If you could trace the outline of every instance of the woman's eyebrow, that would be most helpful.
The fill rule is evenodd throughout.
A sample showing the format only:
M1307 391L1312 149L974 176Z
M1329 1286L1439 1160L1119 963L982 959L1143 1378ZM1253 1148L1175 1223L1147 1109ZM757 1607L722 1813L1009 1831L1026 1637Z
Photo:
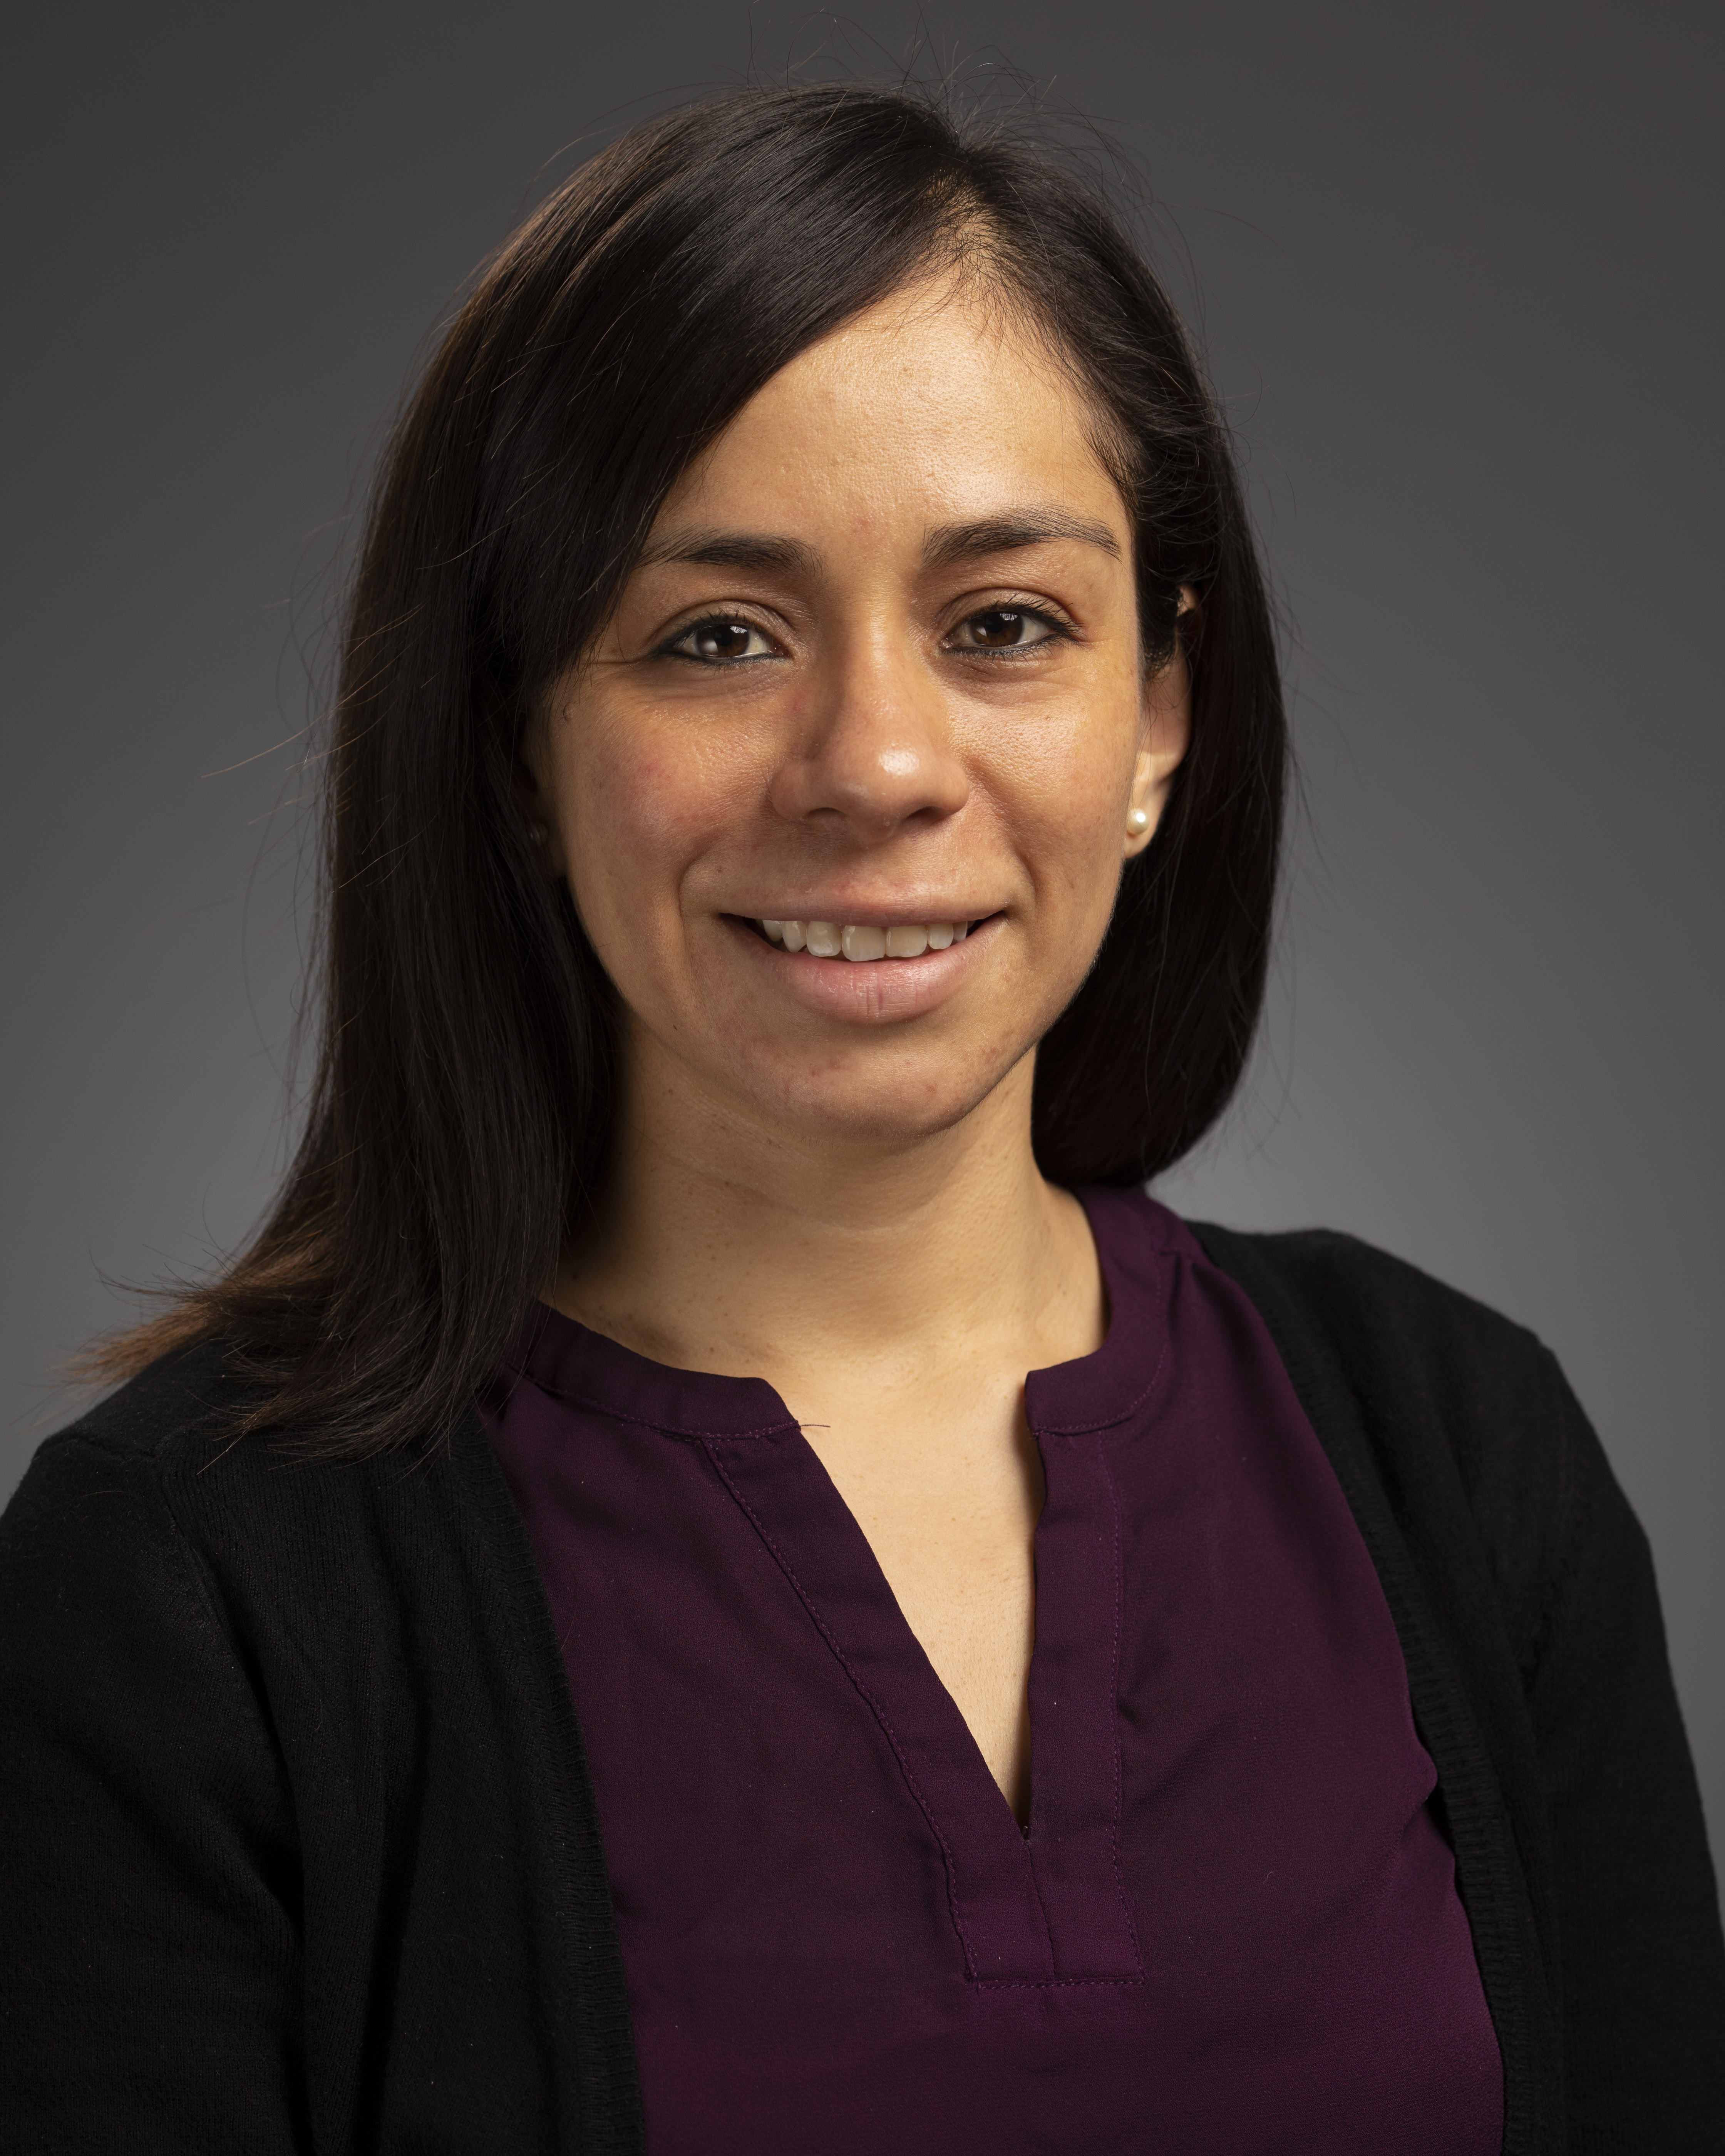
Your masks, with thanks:
M923 564L926 568L940 568L975 557L1027 547L1054 540L1070 539L1096 546L1118 559L1122 552L1119 542L1106 525L1059 510L1038 508L962 523L936 526L928 534L923 550Z
M1121 544L1106 525L1059 510L1037 508L932 528L924 542L923 567L933 570L977 557L1024 548L1055 540L1073 540L1095 546L1119 559ZM801 541L774 535L710 527L690 527L649 542L639 559L641 567L679 563L757 571L815 575L822 565L817 551Z
M770 535L712 528L694 527L671 532L647 544L639 558L639 566L649 567L670 563L691 563L710 567L812 574L819 569L819 559L816 551L802 542Z

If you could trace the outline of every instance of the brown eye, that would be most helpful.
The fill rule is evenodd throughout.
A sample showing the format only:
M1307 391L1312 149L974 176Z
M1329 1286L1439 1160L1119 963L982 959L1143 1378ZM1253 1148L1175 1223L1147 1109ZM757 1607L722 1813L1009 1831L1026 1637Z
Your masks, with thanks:
M696 624L677 637L668 649L677 655L710 664L724 664L768 654L772 648L767 638L751 624L737 619L716 619Z
M962 649L993 651L1026 648L1046 641L1058 633L1054 624L1039 614L1021 608L1004 608L993 609L969 617L960 627L957 639Z

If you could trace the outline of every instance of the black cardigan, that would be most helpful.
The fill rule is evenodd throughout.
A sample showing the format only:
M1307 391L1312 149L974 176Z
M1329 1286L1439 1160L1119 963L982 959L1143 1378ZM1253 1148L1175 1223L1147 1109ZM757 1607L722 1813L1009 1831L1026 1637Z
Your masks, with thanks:
M220 1435L235 1389L215 1348L168 1358L41 1449L0 1525L0 1785L6 1837L0 1907L0 2141L15 2156L82 2152L552 2156L644 2148L628 2000L583 1743L528 1541L476 1415L414 1455L333 1466ZM1204 1228L1200 1240L1260 1310L1360 1525L1396 1621L1504 2062L1508 2156L1725 2149L1725 1952L1696 1784L1672 1690L1647 1545L1553 1360L1531 1335L1397 1261L1335 1234L1250 1237Z

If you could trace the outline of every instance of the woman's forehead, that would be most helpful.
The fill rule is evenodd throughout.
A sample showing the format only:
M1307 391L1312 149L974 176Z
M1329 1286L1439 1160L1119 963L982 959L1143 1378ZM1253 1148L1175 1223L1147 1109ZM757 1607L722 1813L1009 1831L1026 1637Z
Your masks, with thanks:
M913 524L931 533L1037 509L1076 527L1106 528L1117 549L1129 536L1125 507L1094 443L1095 418L1068 373L1052 361L1042 342L1006 310L980 297L953 293L936 305L917 290L890 297L800 352L752 396L675 485L656 521L649 557L675 533L696 527L753 528L771 507L770 529L790 516L794 528Z

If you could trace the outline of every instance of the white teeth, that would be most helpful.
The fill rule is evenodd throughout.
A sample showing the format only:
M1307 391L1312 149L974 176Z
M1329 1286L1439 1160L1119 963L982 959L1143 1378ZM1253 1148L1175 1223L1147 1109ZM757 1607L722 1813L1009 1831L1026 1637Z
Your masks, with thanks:
M914 958L928 951L943 950L969 935L969 921L901 925L884 930L873 925L761 919L759 924L767 939L793 953L806 949L816 957L844 957L860 963L884 957Z

